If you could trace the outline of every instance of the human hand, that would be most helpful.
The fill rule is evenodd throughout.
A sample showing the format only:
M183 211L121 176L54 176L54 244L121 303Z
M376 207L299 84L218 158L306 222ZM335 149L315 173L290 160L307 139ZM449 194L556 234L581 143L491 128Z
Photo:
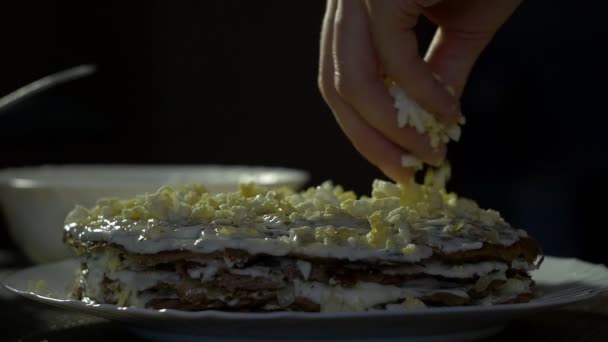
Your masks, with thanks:
M445 157L446 151L445 143L433 148L428 135L420 133L410 126L398 127L394 102L383 81L387 75L417 103L447 127L457 124L461 116L459 98L475 61L498 29L517 7L522 0L328 0L322 30L319 77L319 87L324 98L332 110L340 126L358 151L393 180L401 182L411 179L415 170L401 167L401 155L410 153L427 164L439 165ZM417 39L413 29L422 14L439 27L424 59L418 53Z

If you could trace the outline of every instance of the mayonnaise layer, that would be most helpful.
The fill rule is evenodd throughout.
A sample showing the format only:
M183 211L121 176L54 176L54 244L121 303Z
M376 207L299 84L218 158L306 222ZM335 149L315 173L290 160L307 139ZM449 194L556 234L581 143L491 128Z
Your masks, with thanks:
M382 273L391 275L406 274L418 274L420 278L404 281L401 286L389 285L360 281L345 287L338 281L330 279L328 284L309 280L311 264L302 260L291 261L296 263L301 276L288 282L284 281L283 266L271 267L257 265L241 268L221 260L212 260L188 267L185 274L180 275L173 272L143 268L124 260L117 264L118 252L113 250L107 250L89 256L84 259L89 269L81 275L82 286L85 298L100 302L116 302L123 306L143 307L149 300L157 298L177 298L173 291L157 292L167 285L179 286L181 282L196 281L213 284L216 275L226 273L269 281L284 287L275 294L280 305L287 306L298 297L303 298L320 305L322 311L353 311L372 310L375 306L389 303L392 310L420 307L418 299L439 294L447 294L469 300L469 291L484 292L495 280L504 281L504 285L493 291L492 296L473 303L489 305L510 300L523 293L530 293L530 282L526 279L506 278L507 264L499 262L484 262L477 264L447 265L434 262L424 262L420 264L400 267L383 267ZM224 300L230 294L204 287L197 289L210 298ZM230 298L228 305L238 307L240 301ZM464 284L453 280L472 278L476 280ZM156 289L151 294L148 289Z

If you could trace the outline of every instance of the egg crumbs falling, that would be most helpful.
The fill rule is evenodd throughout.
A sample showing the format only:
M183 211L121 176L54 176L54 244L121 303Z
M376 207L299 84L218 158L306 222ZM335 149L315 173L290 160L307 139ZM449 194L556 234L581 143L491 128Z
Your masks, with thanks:
M441 144L447 143L451 140L456 142L460 140L461 133L461 129L460 125L464 125L465 121L464 117L460 118L458 124L448 127L437 120L433 114L423 108L407 94L404 90L397 86L395 82L388 79L384 81L390 94L394 100L394 107L397 112L397 124L399 128L410 126L416 129L419 134L428 134L431 146L436 149ZM422 169L424 163L410 153L404 153L401 157L401 166L418 170ZM450 87L445 88L454 96L454 90Z

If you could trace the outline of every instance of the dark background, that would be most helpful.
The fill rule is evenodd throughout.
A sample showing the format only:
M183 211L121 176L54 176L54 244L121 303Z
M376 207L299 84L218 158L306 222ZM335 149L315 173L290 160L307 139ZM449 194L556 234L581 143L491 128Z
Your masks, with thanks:
M319 30L325 3L321 1L119 1L90 2L86 1L4 1L0 13L0 96L45 75L82 63L93 63L100 67L96 76L54 89L0 115L0 167L71 163L214 163L272 165L309 169L314 184L329 178L361 193L368 193L372 179L383 176L359 156L343 135L316 89ZM449 157L454 167L451 189L477 200L482 206L499 209L512 224L526 229L544 244L547 254L573 256L608 264L606 210L608 185L605 135L608 122L606 110L606 28L603 9L590 7L589 2L559 1L528 1L523 4L483 54L472 75L462 100L467 122L461 143L450 146ZM430 39L432 27L423 21L420 30L423 44ZM0 246L13 246L2 226Z

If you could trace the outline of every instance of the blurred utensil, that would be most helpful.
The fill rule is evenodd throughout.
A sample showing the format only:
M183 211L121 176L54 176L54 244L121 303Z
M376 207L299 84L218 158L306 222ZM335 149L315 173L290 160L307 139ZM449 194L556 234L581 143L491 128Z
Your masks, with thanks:
M67 69L44 77L26 85L16 90L1 98L0 99L0 116L10 107L36 94L58 85L88 76L96 72L97 68L95 65L88 64L84 64Z

